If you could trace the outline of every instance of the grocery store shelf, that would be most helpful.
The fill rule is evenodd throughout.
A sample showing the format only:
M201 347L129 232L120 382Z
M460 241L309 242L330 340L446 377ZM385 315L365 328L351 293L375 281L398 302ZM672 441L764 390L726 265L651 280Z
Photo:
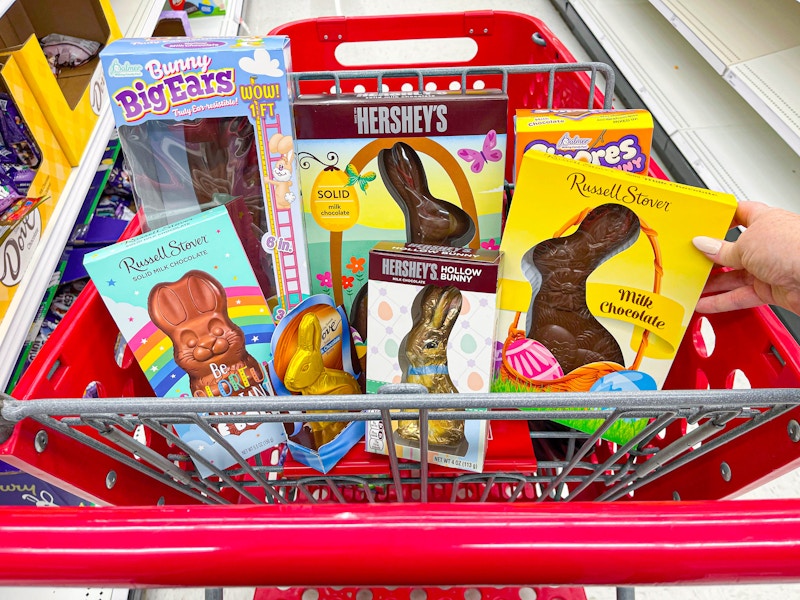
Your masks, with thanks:
M91 138L82 156L81 165L73 169L40 241L33 253L27 269L5 314L0 322L0 388L5 388L15 365L26 336L66 244L89 187L113 129L113 119L108 101L106 100Z
M39 243L33 253L27 269L5 314L0 322L0 388L5 388L13 370L29 329L71 232L76 218L113 130L114 124L108 99L105 98L91 138L85 149L78 167L73 168L64 189ZM139 35L151 32L160 13L157 2L142 0L138 3L127 0L115 0L112 4L121 29L125 35ZM6 11L12 2L3 2L0 6L0 15Z
M800 7L796 0L775 0L758 4L748 0L650 0L650 2L723 79L728 82L787 143L796 153L800 154L800 36Z
M800 7L795 0L776 0L760 3L747 0L648 0L714 67L720 75L727 67L797 46L800 42Z
M91 138L85 149L78 167L73 168L62 194L37 247L34 251L27 270L5 314L0 321L0 389L4 389L8 382L25 339L66 243L114 127L114 123L109 102L106 96ZM127 37L141 37L151 34L164 4L158 0L111 0L111 4L123 34ZM231 31L235 33L242 6L242 0L231 0L231 12L224 17L209 18L209 35L228 35ZM11 0L0 0L0 16L13 4Z
M162 10L164 3L157 0L109 0L120 28L125 37L137 37L150 34L154 29Z
M573 0L563 3L565 18L578 18L591 33L645 107L651 111L659 124L707 187L731 193L742 199L757 199L795 211L800 211L800 200L796 192L800 184L800 156L752 107L647 0Z

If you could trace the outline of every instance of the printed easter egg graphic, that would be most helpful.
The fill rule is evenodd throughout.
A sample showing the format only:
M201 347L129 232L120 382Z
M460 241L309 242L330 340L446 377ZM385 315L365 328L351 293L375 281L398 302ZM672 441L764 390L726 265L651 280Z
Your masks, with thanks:
M476 341L473 336L468 334L464 334L461 340L460 346L460 350L466 355L470 355L474 353L478 349L478 345Z
M476 392L480 391L484 388L485 384L485 380L480 374L476 372L471 372L467 379L467 384L470 390L471 391Z
M509 365L517 372L526 378L538 380L551 380L558 379L564 376L563 370L556 359L548 349L538 341L526 338L521 338L510 343L506 351L506 359Z
M323 228L332 232L340 232L349 229L357 222L359 214L359 202L358 195L347 173L333 166L327 166L317 177L312 188L310 204L312 217Z
M382 301L378 306L378 316L382 321L389 322L393 318L394 314L391 306L388 302Z
M650 391L657 390L657 385L652 376L640 371L623 370L614 372L606 375L602 377L592 385L589 392L643 391Z

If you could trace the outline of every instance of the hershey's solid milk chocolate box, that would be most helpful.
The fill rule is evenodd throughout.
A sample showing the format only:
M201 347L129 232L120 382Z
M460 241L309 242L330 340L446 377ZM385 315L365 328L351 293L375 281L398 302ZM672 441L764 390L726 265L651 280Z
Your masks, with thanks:
M299 96L294 105L294 114L312 293L326 293L348 310L352 322L366 340L363 293L370 250L379 241L477 248L498 248L501 230L507 125L507 96L498 92L460 93L445 92L324 96Z

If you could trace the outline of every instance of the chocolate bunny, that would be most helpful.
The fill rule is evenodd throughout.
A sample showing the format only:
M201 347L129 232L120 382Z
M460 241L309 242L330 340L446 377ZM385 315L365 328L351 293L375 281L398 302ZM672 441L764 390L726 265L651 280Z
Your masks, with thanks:
M452 203L434 197L428 188L427 178L420 157L411 146L403 142L397 142L389 149L380 150L378 157L378 164L382 179L390 194L405 214L407 238L408 242L456 247L464 246L471 241L475 233L475 224L470 216L464 210Z
M326 395L361 394L361 389L356 379L347 371L325 367L321 350L322 336L321 325L318 316L312 312L302 316L298 330L297 349L290 360L283 377L283 383L288 390L305 395ZM329 422L306 422L301 431L291 435L291 439L311 448L317 448L335 438L346 426L347 422L327 421Z
M586 281L593 271L609 258L631 246L640 234L640 223L636 214L623 205L610 203L593 208L586 216L576 231L568 236L546 240L534 246L522 258L522 269L532 286L532 298L528 316L527 337L539 341L554 355L565 373L592 362L607 361L623 364L624 358L616 340L591 313L586 303Z
M157 284L151 290L148 299L148 312L153 323L172 340L175 363L189 375L191 393L196 396L246 395L265 395L259 384L264 378L262 367L256 359L247 352L244 333L229 317L227 309L227 297L224 287L210 274L198 270L191 270L176 281Z
M447 353L448 340L462 306L461 292L454 286L441 287L433 285L427 285L420 291L415 299L416 316L411 329L400 345L402 376L402 382L423 384L431 393L459 393L448 374ZM428 440L432 445L458 445L464 438L464 421L432 420L429 424ZM396 433L402 438L419 441L419 421L399 421Z
M290 360L283 378L284 385L291 391L307 395L360 394L361 390L359 384L351 374L343 370L329 368L324 365L321 347L321 326L318 316L312 312L302 316L298 330L297 349Z

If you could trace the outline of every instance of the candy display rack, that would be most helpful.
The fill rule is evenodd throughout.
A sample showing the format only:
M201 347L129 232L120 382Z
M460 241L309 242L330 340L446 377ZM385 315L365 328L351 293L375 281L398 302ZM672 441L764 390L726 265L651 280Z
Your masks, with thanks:
M5 314L0 317L0 388L6 388L18 355L23 346L29 328L35 316L39 301L44 294L70 233L114 125L109 102L105 97L95 126L78 165L72 168L47 227L42 233L39 243L31 251L28 263L37 267L27 269ZM149 0L112 0L111 5L125 37L137 37L149 35L153 30L163 6ZM223 17L211 17L205 27L216 27L215 35L234 35L238 28L238 18L241 14L242 0L231 1L232 9ZM0 14L4 14L14 0L0 0Z

